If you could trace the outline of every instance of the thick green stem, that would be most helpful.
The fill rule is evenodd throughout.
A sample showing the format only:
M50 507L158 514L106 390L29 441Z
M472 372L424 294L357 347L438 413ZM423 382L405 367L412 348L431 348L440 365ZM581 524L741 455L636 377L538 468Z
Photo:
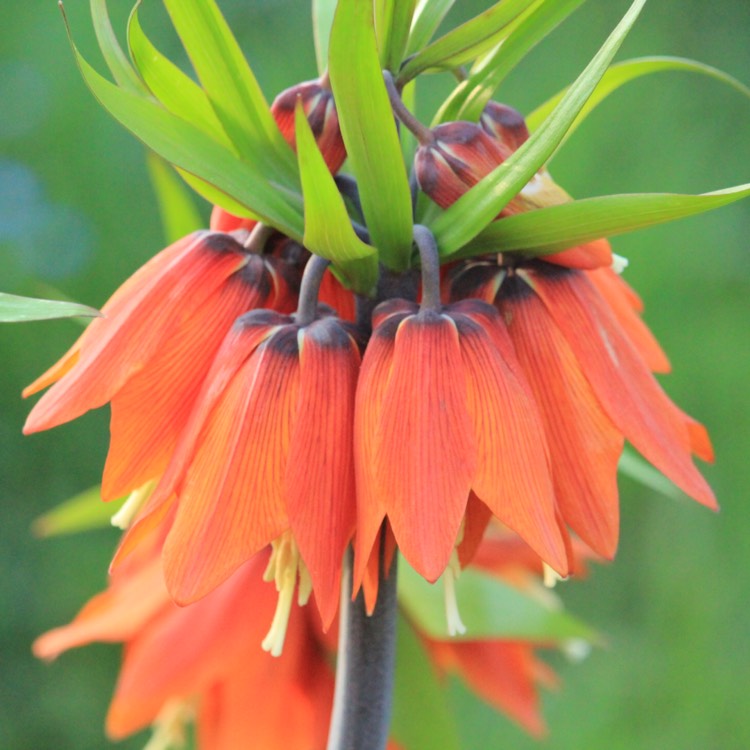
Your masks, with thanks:
M396 597L397 567L395 557L387 576L384 572L383 556L381 552L379 592L376 606L371 616L366 615L363 591L351 601L352 575L352 556L348 553L343 575L339 643L335 693L327 750L385 750L389 733L393 687L397 605Z

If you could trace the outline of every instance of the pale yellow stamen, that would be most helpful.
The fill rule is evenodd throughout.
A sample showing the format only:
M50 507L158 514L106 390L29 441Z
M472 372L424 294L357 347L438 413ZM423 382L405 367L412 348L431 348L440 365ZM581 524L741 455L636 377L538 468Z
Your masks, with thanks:
M466 633L466 628L461 619L456 596L456 589L455 584L461 573L461 569L456 549L454 549L448 564L442 576L444 591L445 610L447 623L448 632L450 636L462 635Z
M274 581L279 597L271 626L262 644L262 648L277 658L282 652L293 601L295 585L298 589L298 605L305 606L312 592L312 584L309 573L300 555L296 544L290 532L286 532L272 542L272 553L263 577L266 582Z
M548 588L554 588L558 581L562 581L566 580L563 576L559 575L556 571L545 562L543 562L543 575L544 585Z
M628 267L629 263L628 259L622 256L612 253L612 269L618 274L622 274L624 270Z
M111 525L123 530L127 530L135 517L151 494L156 485L156 480L149 480L130 494L120 508L111 518Z
M174 699L166 703L159 713L153 725L153 735L143 750L175 750L186 747L187 739L186 725L194 719L194 711L192 706L184 700Z

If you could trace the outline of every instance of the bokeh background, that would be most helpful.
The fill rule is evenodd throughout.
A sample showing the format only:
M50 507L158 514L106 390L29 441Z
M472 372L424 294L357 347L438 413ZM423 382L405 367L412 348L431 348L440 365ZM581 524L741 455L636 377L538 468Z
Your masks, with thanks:
M503 718L467 702L458 683L449 686L461 708L466 748L577 749L744 750L750 746L748 683L750 678L749 447L750 201L711 214L613 240L615 251L631 259L626 277L646 299L646 318L672 359L675 373L663 379L675 401L710 427L719 460L704 470L723 505L717 516L687 500L668 499L627 479L622 479L622 544L615 564L596 568L588 580L565 583L560 592L569 607L604 633L608 644L577 665L551 657L562 679L561 689L543 696L550 737L536 743ZM77 300L99 307L119 283L162 245L160 222L146 172L143 147L98 107L79 79L54 0L29 0L0 8L0 290L46 297L50 286ZM21 427L30 406L20 400L20 389L65 351L80 330L72 321L3 326L0 333L0 746L4 750L85 750L108 747L101 728L119 659L117 647L95 646L66 655L53 665L36 663L29 651L34 636L70 618L86 598L102 587L116 534L109 530L49 540L33 539L29 526L40 513L97 482L107 448L106 409L49 433L22 439ZM576 197L639 190L702 192L750 181L750 101L713 80L670 72L629 85L597 110L553 161L552 174ZM652 0L617 58L666 53L700 59L750 83L750 4L745 0ZM314 74L308 0L225 0L221 2L268 96ZM626 1L590 0L513 74L499 97L527 112L575 77L626 10ZM99 63L85 0L69 0L66 7L76 38L89 59ZM155 0L146 0L145 26L164 50L180 60L180 50ZM426 114L449 81L435 77L419 105ZM110 0L112 14L121 29L131 3ZM454 19L488 5L461 0ZM123 748L142 748L145 735L119 744Z

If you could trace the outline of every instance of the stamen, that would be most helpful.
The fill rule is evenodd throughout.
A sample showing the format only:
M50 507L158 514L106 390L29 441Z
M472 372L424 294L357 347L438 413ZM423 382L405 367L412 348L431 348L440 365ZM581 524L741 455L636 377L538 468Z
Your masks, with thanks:
M290 532L286 532L272 542L272 553L262 579L267 582L274 581L279 596L271 626L262 643L262 648L277 658L282 653L294 596L294 589L298 584L298 606L305 606L312 592L312 582L308 571L300 555L296 544Z
M545 562L543 562L543 577L544 585L548 588L554 588L558 581L562 581L566 580L563 576L559 575L556 571Z
M184 700L174 699L164 704L153 725L153 735L143 750L172 750L185 747L187 740L186 724L194 719L194 711L191 705Z
M461 619L456 596L455 582L460 576L461 570L456 549L454 549L448 564L442 576L444 591L445 609L448 632L450 636L462 635L466 633L466 628Z
M629 263L628 259L622 256L612 253L612 268L618 275L623 273L624 270L628 267Z
M133 520L151 494L157 483L155 479L148 481L132 492L127 498L124 503L110 519L111 525L124 531L129 528Z

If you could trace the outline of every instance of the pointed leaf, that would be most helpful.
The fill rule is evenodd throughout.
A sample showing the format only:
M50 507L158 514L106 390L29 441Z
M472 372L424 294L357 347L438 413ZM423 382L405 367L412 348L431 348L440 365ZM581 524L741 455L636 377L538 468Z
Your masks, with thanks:
M397 628L397 654L395 676L392 733L395 740L407 750L460 750L460 742L455 720L449 706L447 694L432 666L429 657L411 625L403 617L399 617Z
M430 227L437 240L442 254L449 255L468 242L486 227L550 157L601 78L613 57L645 4L645 0L635 0L622 20L552 113L532 136L509 158L472 188L432 222Z
M206 93L188 76L156 49L143 31L138 18L138 10L140 6L136 5L130 16L128 24L128 41L130 52L138 71L154 96L171 112L187 120L233 152L234 148L215 113Z
M347 286L362 294L370 294L376 285L378 276L377 255L376 250L359 239L354 230L341 195L317 145L301 103L297 103L295 116L296 138L305 210L305 222L304 245L312 252L332 261Z
M106 0L90 0L90 6L91 14L98 43L108 67L119 86L134 93L148 96L148 90L131 65L127 57L121 48L114 32L108 13Z
M97 73L72 45L81 72L87 84L104 108L155 152L174 165L201 178L252 211L266 222L294 239L301 241L303 224L300 196L272 185L266 180L265 175L249 164L240 161L229 151L190 123L166 111L157 104L118 88Z
M289 186L296 185L296 165L293 152L281 135L261 90L236 40L214 0L163 0L168 12L218 118L244 160L266 169Z
M409 35L411 23L417 0L376 0L375 5L377 38L380 55L381 65L384 69L397 73L402 61Z
M463 257L490 252L524 251L526 255L540 255L561 251L595 239L612 236L708 211L750 196L750 183L740 186L698 195L670 194L635 194L613 195L583 199L507 217L492 223L475 239L450 258Z
M460 83L442 107L435 120L439 122L462 119L472 121L478 120L482 110L500 84L531 49L582 4L585 0L539 0L514 25L507 38L497 47L474 65L467 80Z
M203 228L205 224L183 183L177 178L169 165L153 153L149 153L147 157L147 164L153 188L157 198L165 239L170 244L198 229Z
M527 595L495 578L471 569L465 569L455 585L458 608L467 632L462 636L452 636L451 640L473 640L495 638L512 640L516 639L547 643L577 638L596 640L597 636L589 626L558 608L551 607L532 595ZM438 640L448 640L443 588L441 583L429 584L402 560L399 571L399 603L405 613L428 637Z
M324 74L328 67L328 52L330 33L336 8L337 0L312 0L312 13L314 40L317 65L320 75Z
M0 322L22 322L38 320L45 320L76 317L99 317L100 313L93 308L81 304L63 301L29 298L0 292Z
M100 487L96 486L91 488L60 504L51 510L35 519L32 525L32 532L39 537L49 537L111 526L111 518L119 509L124 502L124 498L116 501L106 503L101 500Z
M406 52L412 54L418 51L427 44L434 35L444 18L453 6L455 0L419 0L415 12Z
M503 33L511 22L537 0L502 0L486 11L451 31L416 54L406 63L399 75L399 82L403 84L411 80L421 73L431 69L442 69L456 67L474 58L503 38Z
M371 0L341 0L337 9L330 40L330 74L343 136L350 162L358 183L363 209L372 240L385 264L397 270L405 269L410 262L412 242L412 218L411 197L396 126L381 71L376 44L372 4Z
M647 75L660 72L669 71L699 73L713 78L730 86L745 96L750 97L750 89L732 76L716 68L690 59L662 56L638 58L626 61L613 66L606 72L566 134L563 141L567 140L596 106L612 93L625 84ZM565 94L568 89L564 89L538 108L527 117L527 124L532 131L539 127Z

